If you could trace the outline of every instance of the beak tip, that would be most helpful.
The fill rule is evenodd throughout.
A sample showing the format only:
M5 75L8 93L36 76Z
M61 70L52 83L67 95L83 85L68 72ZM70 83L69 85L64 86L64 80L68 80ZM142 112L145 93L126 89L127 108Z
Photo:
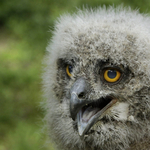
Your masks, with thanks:
M81 138L84 134L84 130L82 128L78 127L78 132L80 137L81 135Z
M86 131L86 126L84 126L84 125L79 118L79 116L77 116L78 124L78 133L80 137L83 137Z

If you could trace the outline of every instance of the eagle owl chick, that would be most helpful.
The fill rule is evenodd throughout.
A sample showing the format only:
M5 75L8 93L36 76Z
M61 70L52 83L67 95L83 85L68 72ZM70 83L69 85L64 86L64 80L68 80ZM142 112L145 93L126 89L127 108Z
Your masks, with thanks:
M71 150L149 150L150 144L150 87L150 19L147 15L140 14L136 11L120 7L115 8L109 7L108 9L100 7L100 8L94 10L90 9L79 10L77 13L70 15L69 14L61 16L56 23L52 39L47 49L45 73L44 72L43 79L46 102L45 106L46 110L46 119L48 123L48 131L51 138L55 141L58 146L58 149Z

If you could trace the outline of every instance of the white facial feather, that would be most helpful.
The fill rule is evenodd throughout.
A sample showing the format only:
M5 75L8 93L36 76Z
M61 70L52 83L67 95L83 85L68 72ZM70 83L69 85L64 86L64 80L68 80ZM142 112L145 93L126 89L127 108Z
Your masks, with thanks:
M129 104L122 102L118 103L116 103L116 105L111 108L110 109L110 113L112 117L113 115L115 119L119 121L119 120L122 121L126 121L128 117L129 105Z

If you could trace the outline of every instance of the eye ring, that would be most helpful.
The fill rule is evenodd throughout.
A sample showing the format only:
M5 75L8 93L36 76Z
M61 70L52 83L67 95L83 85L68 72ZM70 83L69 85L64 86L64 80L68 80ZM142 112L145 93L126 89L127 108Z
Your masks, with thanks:
M67 65L66 70L67 75L70 77L73 75L71 74L73 69L72 65Z
M121 75L121 72L114 68L109 68L111 69L107 69L104 71L104 75L103 75L105 80L108 82L112 83L116 82L120 79Z

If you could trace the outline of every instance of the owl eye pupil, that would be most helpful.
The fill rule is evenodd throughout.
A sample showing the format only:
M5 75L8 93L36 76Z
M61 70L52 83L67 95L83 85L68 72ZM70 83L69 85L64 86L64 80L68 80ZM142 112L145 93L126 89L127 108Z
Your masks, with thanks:
M69 73L72 73L73 68L70 64L68 67Z
M114 78L118 75L117 74L116 70L109 70L107 74L109 78L113 79Z
M73 67L71 65L67 65L66 68L66 72L69 77L73 76L72 75Z

